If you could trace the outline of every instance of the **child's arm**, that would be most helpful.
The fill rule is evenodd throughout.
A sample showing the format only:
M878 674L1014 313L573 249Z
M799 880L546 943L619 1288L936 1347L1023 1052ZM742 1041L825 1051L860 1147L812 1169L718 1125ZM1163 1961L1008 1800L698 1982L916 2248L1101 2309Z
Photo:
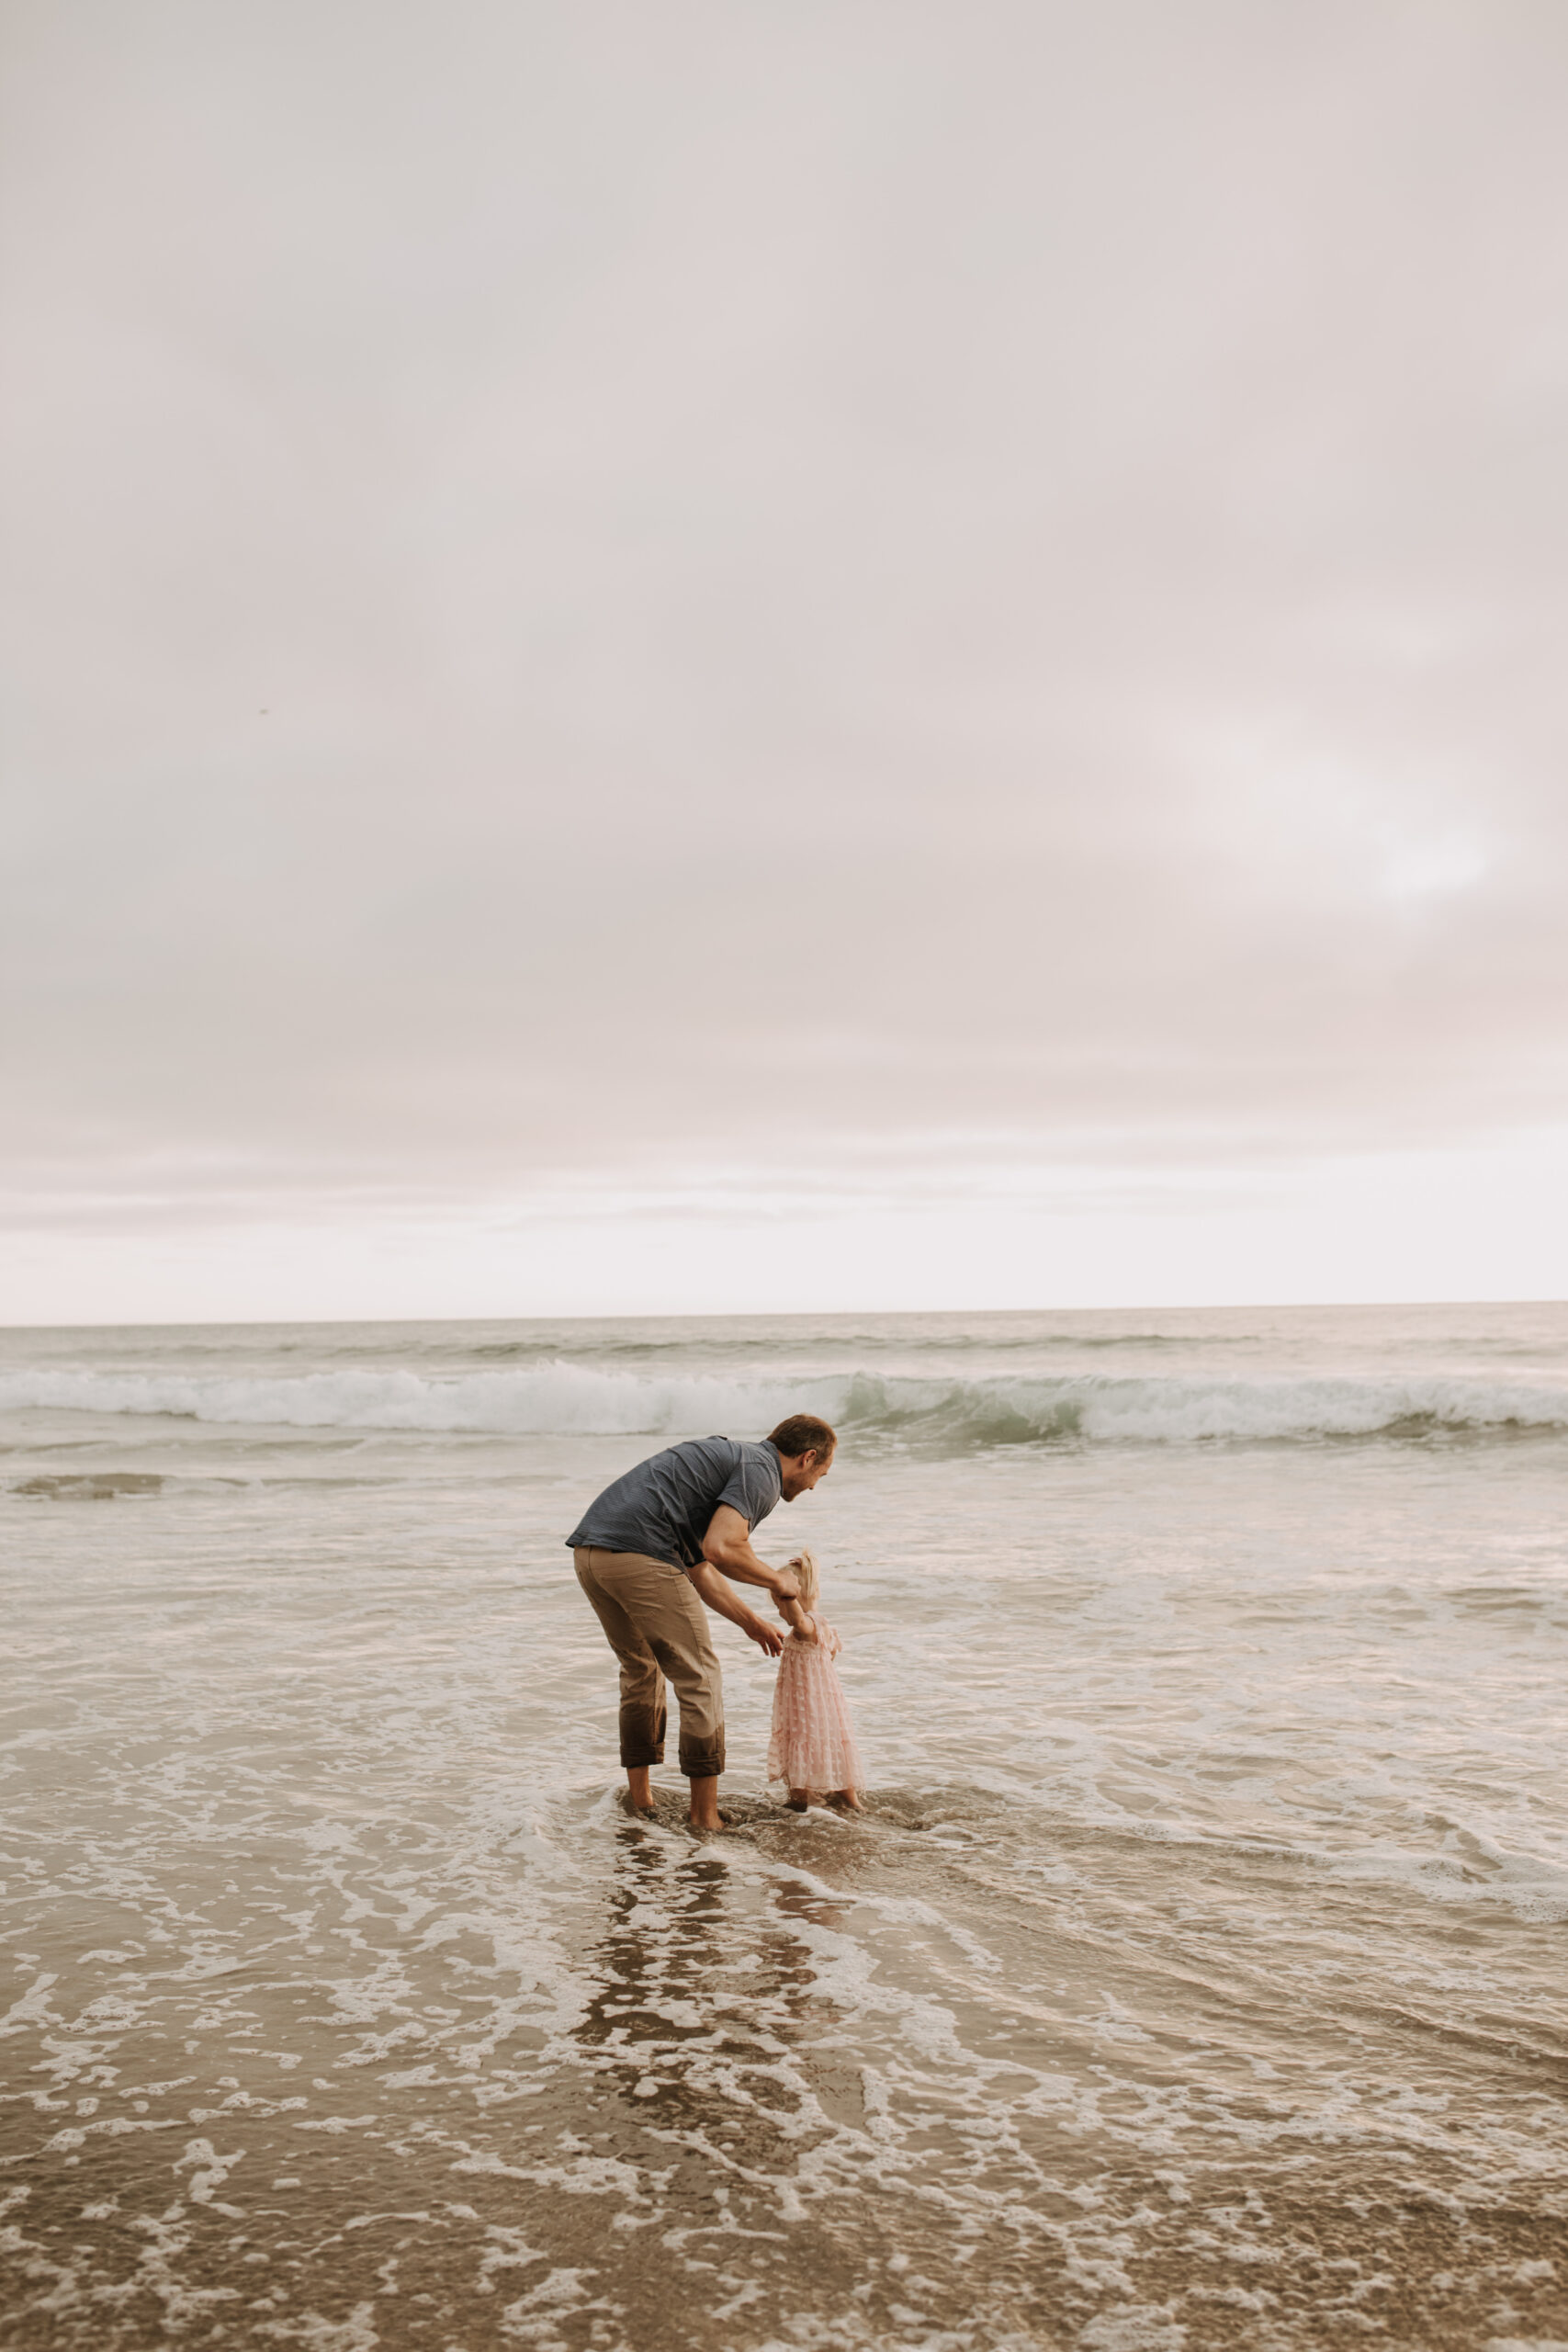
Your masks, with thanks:
M815 1644L818 1639L817 1629L812 1620L796 1598L775 1595L775 1605L795 1634L807 1642Z

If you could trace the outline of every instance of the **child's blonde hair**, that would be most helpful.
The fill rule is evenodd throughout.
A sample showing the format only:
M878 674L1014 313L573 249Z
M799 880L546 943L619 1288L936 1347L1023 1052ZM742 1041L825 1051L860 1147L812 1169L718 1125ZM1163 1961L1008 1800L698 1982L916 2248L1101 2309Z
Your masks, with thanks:
M818 1567L813 1554L807 1547L800 1552L795 1571L799 1590L800 1605L808 1612L814 1609L819 1597L820 1582Z

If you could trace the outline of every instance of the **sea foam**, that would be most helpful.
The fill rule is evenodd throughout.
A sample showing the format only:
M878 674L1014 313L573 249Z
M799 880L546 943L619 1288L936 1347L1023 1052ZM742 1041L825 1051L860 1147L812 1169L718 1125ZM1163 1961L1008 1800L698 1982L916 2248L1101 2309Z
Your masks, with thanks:
M1078 1375L960 1379L899 1377L863 1372L752 1380L717 1375L661 1376L595 1369L557 1360L513 1369L431 1376L406 1370L341 1369L291 1376L149 1374L32 1368L0 1375L0 1408L181 1418L224 1425L524 1434L681 1435L766 1429L789 1410L815 1409L846 1430L880 1430L945 1443L1280 1442L1568 1429L1568 1382L1410 1375L1228 1377Z

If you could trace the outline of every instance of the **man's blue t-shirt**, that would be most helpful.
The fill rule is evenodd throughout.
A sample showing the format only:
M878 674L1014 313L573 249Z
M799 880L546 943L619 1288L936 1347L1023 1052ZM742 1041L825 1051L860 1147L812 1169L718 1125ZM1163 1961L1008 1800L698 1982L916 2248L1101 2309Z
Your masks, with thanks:
M751 1530L774 1509L782 1495L781 1455L770 1441L749 1442L716 1436L678 1444L636 1465L600 1495L566 1542L570 1548L590 1547L620 1553L639 1553L687 1569L703 1560L702 1543L716 1510L723 1504L737 1510Z

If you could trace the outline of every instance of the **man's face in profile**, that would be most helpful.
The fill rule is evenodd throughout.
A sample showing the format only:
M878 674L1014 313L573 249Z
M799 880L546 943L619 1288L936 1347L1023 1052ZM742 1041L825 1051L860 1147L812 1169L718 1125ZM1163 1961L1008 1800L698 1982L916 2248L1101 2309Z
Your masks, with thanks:
M793 1500L799 1495L815 1487L832 1467L833 1455L830 1452L822 1457L810 1450L799 1457L784 1457L781 1464L781 1490L784 1500Z

